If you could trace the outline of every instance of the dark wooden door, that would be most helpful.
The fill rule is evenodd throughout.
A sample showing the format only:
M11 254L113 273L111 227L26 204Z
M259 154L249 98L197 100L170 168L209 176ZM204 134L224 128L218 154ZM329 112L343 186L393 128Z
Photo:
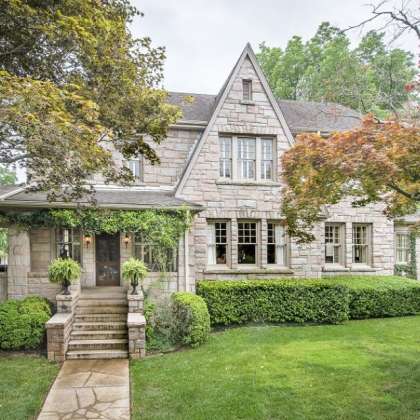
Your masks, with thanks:
M96 286L120 286L120 251L119 234L112 235L106 234L100 234L95 236L96 250Z

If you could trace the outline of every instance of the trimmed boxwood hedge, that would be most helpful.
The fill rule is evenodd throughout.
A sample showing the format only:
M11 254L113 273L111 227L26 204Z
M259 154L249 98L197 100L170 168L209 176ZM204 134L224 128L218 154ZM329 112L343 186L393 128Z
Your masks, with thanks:
M294 322L339 323L349 319L356 319L380 317L410 315L420 312L420 282L396 276L345 276L339 277L312 280L290 279L227 281L200 281L197 286L197 293L204 298L207 304L213 325L221 325L238 324L250 322Z
M290 322L301 323L305 322L328 323L340 323L349 318L349 292L347 288L341 285L330 284L318 281L270 280L246 280L242 281L200 281L197 286L197 293L204 298L208 307L212 324L219 325L240 324L250 322Z
M205 342L208 338L210 330L210 318L206 303L203 298L194 294L186 292L176 292L171 295L171 308L173 317L172 334L173 340L192 347L196 347Z
M5 350L37 349L41 346L45 332L45 324L50 318L52 313L50 303L44 298L33 295L22 300L8 300L0 305L0 349Z

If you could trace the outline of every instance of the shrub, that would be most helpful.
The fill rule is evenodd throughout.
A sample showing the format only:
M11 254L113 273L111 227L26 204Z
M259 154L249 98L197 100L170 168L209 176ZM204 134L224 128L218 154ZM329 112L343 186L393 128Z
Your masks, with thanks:
M339 323L349 318L348 307L349 297L348 290L340 285L331 285L316 281L270 280L246 280L242 281L202 281L198 283L197 293L204 298L208 306L212 324L219 325L240 324L248 322L298 322Z
M331 284L339 284L349 288L350 298L349 308L350 312L350 318L355 319L411 315L420 312L420 282L402 277L392 276L348 276L344 277L336 277L326 280Z
M174 341L193 347L199 346L207 340L210 330L210 318L206 303L203 298L194 294L186 292L178 292L172 294L171 299L172 300L171 305L173 317L172 334Z
M28 297L22 300L10 300L0 305L0 349L5 350L35 349L41 347L45 332L45 324L51 316L51 308L47 300L43 298L34 296Z
M147 299L144 300L144 315L146 319L146 347L147 351L167 351L173 348L171 335L172 319L172 315L169 302L165 299L154 304Z

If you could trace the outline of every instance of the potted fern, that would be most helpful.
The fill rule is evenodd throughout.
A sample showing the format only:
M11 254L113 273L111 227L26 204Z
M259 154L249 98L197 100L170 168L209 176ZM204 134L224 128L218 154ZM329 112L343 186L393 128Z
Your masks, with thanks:
M122 275L124 280L129 281L132 287L132 295L138 294L137 289L138 286L141 285L148 272L148 270L144 263L140 260L132 257L123 264L122 269Z
M69 287L73 281L80 277L81 270L80 266L77 262L70 258L57 258L51 262L48 269L48 273L49 281L53 283L61 283L64 288L63 295L70 295Z

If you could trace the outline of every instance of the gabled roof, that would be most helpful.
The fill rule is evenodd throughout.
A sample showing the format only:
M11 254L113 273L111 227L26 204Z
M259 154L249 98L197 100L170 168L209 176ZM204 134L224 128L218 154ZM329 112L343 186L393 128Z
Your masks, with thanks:
M317 102L297 100L288 100L276 99L279 106L292 133L296 134L302 132L323 132L342 131L355 128L360 124L361 114L354 110L339 104L328 102ZM193 122L208 123L214 110L218 95L173 92L169 92L168 101L172 104L179 106L183 112L183 120Z
M207 125L203 133L195 144L192 152L178 183L175 194L178 194L182 189L191 171L193 166L199 155L201 148L205 141L213 125L237 75L245 59L248 58L251 62L272 107L283 128L286 137L291 146L294 142L294 140L283 114L278 104L258 63L250 43L247 44L218 95L214 99L215 102Z

